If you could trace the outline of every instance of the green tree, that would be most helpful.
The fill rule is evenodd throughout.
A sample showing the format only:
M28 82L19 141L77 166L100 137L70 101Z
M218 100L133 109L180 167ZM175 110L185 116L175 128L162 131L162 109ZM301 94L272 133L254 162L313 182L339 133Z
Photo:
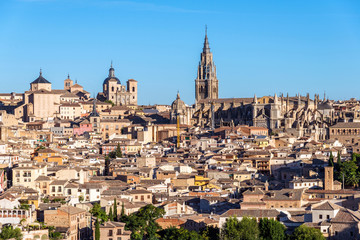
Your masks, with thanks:
M60 232L56 232L55 229L56 228L52 226L48 226L49 235L49 239L52 240L58 240L62 239L62 234Z
M95 203L93 206L93 207L90 211L91 214L95 217L100 219L101 221L101 223L106 222L108 219L108 217L106 213L101 207L99 203Z
M151 240L158 239L158 231L162 229L155 220L162 217L165 213L164 209L156 207L150 204L139 209L139 211L135 213L128 215L123 215L120 220L126 224L126 229L132 231L131 239L143 239L143 238Z
M285 226L278 221L272 219L270 220L266 218L262 218L259 223L260 237L264 240L285 240L286 238L285 230L286 230Z
M113 152L110 152L108 156L110 156L108 157L112 159L116 158L116 151L111 151Z
M329 162L329 166L330 166L334 167L334 158L331 150L330 152Z
M338 179L341 180L342 180L343 175L344 177L345 185L356 187L359 183L360 177L359 178L358 168L357 164L353 161L352 160L350 161L346 161L342 163L340 169Z
M227 218L225 223L221 231L222 239L226 240L235 239L240 239L240 233L238 229L239 221L235 216L233 217L231 217Z
M297 227L291 236L291 239L294 240L325 240L325 238L322 234L319 229L312 228L305 225L300 225L302 226Z
M258 225L255 219L251 218L245 217L240 221L235 217L231 217L226 220L224 227L222 229L222 239L227 240L239 239L246 240L255 240L259 239L259 235L260 233Z
M121 148L119 142L116 149L116 157L118 158L122 158L123 157L122 154Z
M114 217L112 207L110 207L108 219L111 221L115 220L114 219Z
M95 222L95 240L100 240L100 226L98 218L97 218Z
M5 226L1 229L0 238L2 240L9 239L13 239L20 240L22 239L22 235L21 230L20 228L15 228L14 230L12 226Z
M341 167L341 163L342 164L340 151L338 151L337 158L337 163L339 167Z
M79 197L79 202L83 202L84 201L84 197L85 196L81 195Z
M200 233L205 240L219 240L220 238L220 233L219 228L210 226L205 227L207 228L202 229Z
M189 231L186 229L182 228L178 229L174 227L170 227L159 232L160 239L165 240L205 240L205 238L201 235L198 233L194 231Z
M125 211L124 202L122 202L121 215L121 217L125 215Z
M110 160L108 155L107 157L106 155L105 159L105 163L104 174L106 176L110 175L109 174Z
M106 100L103 102L109 103L113 106L115 106L115 104L110 100Z
M114 221L118 221L118 216L117 212L118 214L117 206L117 202L115 197L114 199L114 204L113 208L114 208L113 212L114 216Z

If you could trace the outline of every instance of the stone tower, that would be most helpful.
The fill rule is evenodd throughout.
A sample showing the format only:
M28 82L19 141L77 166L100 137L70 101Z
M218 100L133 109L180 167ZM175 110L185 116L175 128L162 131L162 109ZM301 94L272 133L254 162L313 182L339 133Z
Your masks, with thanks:
M205 38L204 43L203 50L201 54L200 60L197 73L197 78L195 81L195 92L196 102L203 99L218 99L218 81L216 75L216 67L213 61L213 56L210 50L209 43L207 35L207 31L205 31Z
M333 167L331 166L326 166L328 167L324 167L325 174L324 179L324 189L327 190L333 190Z
M71 80L69 74L68 75L67 79L64 80L64 89L68 91L70 91L70 90L73 85L73 80Z

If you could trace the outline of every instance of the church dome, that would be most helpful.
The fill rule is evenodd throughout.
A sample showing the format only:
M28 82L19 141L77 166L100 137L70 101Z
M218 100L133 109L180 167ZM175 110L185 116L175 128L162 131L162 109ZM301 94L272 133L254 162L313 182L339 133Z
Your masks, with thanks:
M51 83L42 76L42 72L40 69L40 73L39 77L32 82L30 83L33 84L46 83L50 83L49 84Z
M171 106L172 109L185 109L186 107L186 106L185 102L180 99L180 96L178 92L176 100L174 100Z
M333 108L328 100L327 101L322 103L318 105L318 109L321 110L329 110L333 109Z
M117 81L117 84L121 84L120 80L116 77L115 76L114 71L115 71L111 63L111 66L109 70L109 76L104 80L103 85L108 84L108 83L110 80L114 80Z

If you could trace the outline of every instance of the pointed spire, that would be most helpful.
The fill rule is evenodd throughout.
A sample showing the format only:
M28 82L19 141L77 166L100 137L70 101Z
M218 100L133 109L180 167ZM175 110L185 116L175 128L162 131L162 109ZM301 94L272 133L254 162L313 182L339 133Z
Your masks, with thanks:
M205 25L205 38L204 42L203 53L210 53L209 40L208 42L207 31L207 25Z
M70 79L70 76L68 72L67 79Z
M278 102L277 94L275 92L274 99L274 103L277 104Z
M254 96L254 100L253 100L256 105L257 103L257 97L255 93Z
M180 99L179 91L177 91L177 98L175 99Z
M42 76L42 69L40 67L40 71L39 75Z
M92 117L98 117L99 115L96 109L96 102L97 100L95 96L94 98L93 105L93 109L91 114L89 115Z
M111 68L113 68L113 61L111 59Z

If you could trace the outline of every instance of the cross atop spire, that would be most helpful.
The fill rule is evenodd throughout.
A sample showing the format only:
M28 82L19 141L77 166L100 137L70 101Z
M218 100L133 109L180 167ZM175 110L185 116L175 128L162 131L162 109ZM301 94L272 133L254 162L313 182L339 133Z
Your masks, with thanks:
M41 77L42 75L42 69L40 67L40 73L39 73Z

